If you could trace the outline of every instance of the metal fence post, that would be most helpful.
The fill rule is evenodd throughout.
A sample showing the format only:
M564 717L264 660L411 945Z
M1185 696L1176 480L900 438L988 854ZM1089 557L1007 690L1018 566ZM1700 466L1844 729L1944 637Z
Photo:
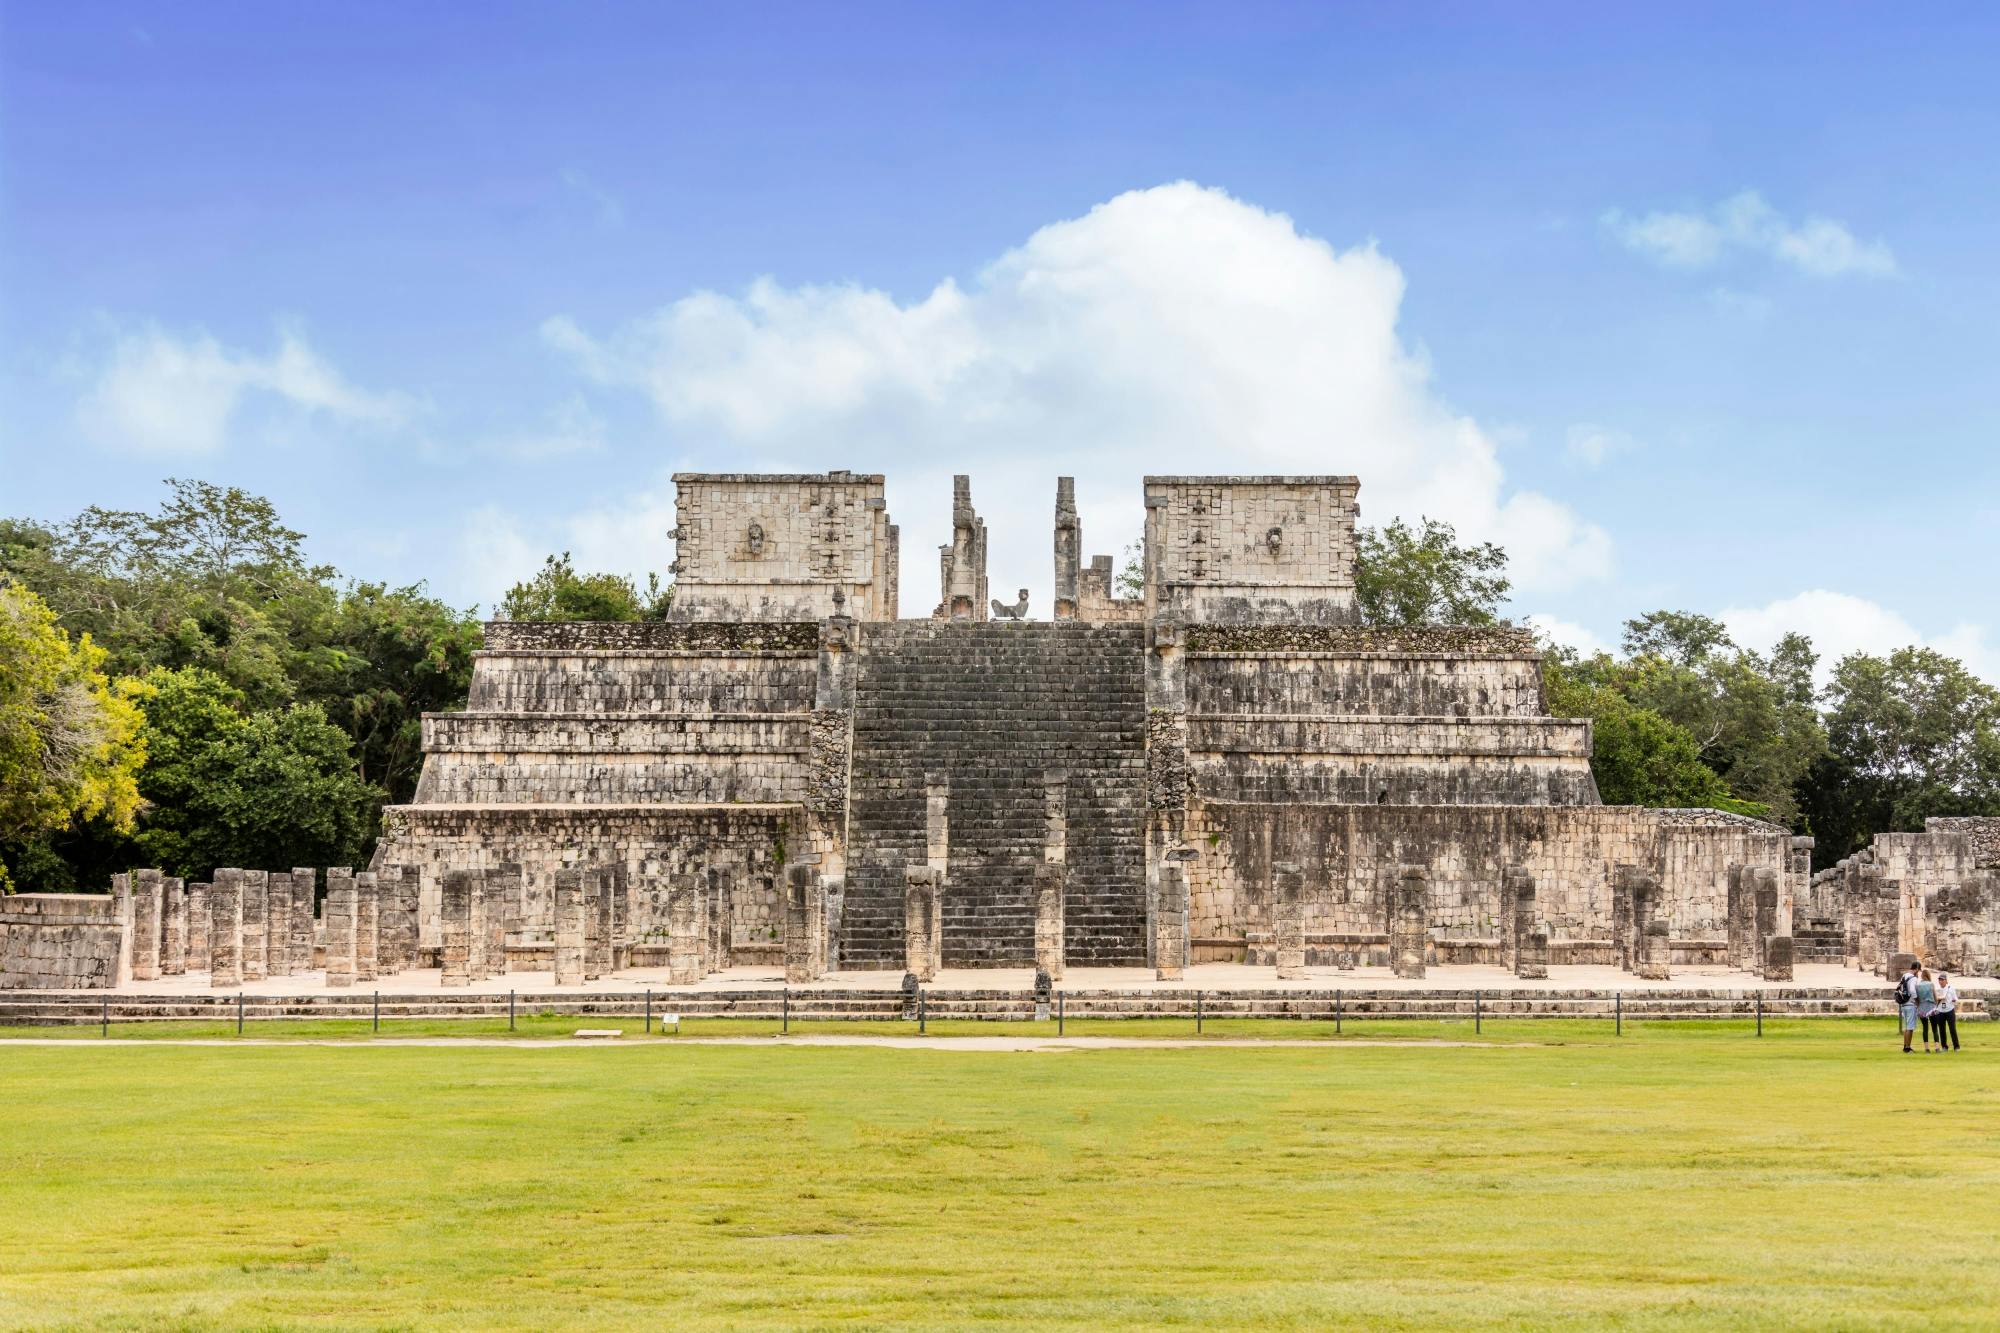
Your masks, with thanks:
M374 1032L379 1033L380 1018L379 1011L379 990L375 990L372 996L372 1027Z
M645 1032L650 1035L652 1018L650 988L647 988L645 994Z
M508 1015L510 1032L514 1031L516 1026L515 1013L515 991L510 988L508 999Z
M108 1039L108 1021L109 1001L108 994L103 1000L101 1036Z
M920 1035L925 1033L927 1020L926 995L920 988L918 992L918 1007Z
M1615 1035L1622 1036L1622 992L1614 992Z
M1761 1038L1763 1025L1763 1011L1761 991L1756 993L1756 1035Z
M789 989L787 985L782 992L781 1027L781 1036L789 1033Z
M1336 987L1335 1002L1336 1034L1340 1034L1342 1030L1343 1019L1342 1006L1342 991Z
M244 994L240 989L238 993L237 1018L237 1032L240 1036L243 1032L244 1016Z
M1203 1029L1203 1013L1202 992L1196 991L1196 1023L1198 1036Z
M1065 1016L1065 997L1064 992L1057 992L1058 1025L1059 1036L1063 1035Z
M1483 1009L1482 992L1475 989L1475 1034L1482 1033Z

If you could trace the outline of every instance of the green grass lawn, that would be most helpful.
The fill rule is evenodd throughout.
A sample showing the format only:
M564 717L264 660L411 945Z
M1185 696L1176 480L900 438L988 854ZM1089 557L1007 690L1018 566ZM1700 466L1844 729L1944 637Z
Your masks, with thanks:
M1972 1328L2000 1320L2000 1066L1981 1023L1959 1057L1897 1056L1887 1022L1770 1023L1761 1042L1742 1025L1630 1024L1620 1040L1600 1024L1490 1023L1479 1047L1371 1045L1366 1035L1470 1037L1469 1025L1371 1023L1342 1043L1018 1053L633 1041L600 1047L307 1045L0 1046L0 1327L519 1328L1256 1326L1266 1328ZM1106 1023L1091 1029L1179 1036L1190 1025ZM1311 1035L1304 1024L1258 1023L1254 1035Z

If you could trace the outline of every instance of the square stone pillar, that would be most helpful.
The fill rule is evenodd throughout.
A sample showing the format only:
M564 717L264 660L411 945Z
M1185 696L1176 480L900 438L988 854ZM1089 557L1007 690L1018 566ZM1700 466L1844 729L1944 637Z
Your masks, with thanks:
M398 907L400 917L399 958L404 970L416 970L420 964L420 930L422 899L422 871L412 864L401 867Z
M157 980L161 974L161 922L163 907L163 875L158 869L140 869L133 874L133 936L132 974L135 981Z
M325 934L325 984L331 988L346 988L354 985L357 975L357 944L358 910L356 881L345 867L333 867L328 870L326 898L324 908Z
M490 975L488 956L490 938L487 921L490 892L490 880L483 872L472 889L468 905L466 969L468 980L482 980Z
M314 867L292 867L290 874L292 912L288 926L288 952L294 974L304 974L313 971L320 965L317 956L317 873Z
M519 862L505 862L487 874L486 880L490 898L487 914L487 961L490 975L506 975L510 969L509 948L513 936L523 929L522 918L525 895L525 871Z
M709 866L705 873L705 889L708 900L707 970L717 972L733 966L733 868L726 866Z
M577 867L565 866L555 871L553 898L554 920L553 968L555 985L566 988L581 985L585 979L586 931L587 908L585 886L587 871Z
M614 919L612 875L608 869L599 867L585 870L586 906L585 980L598 980L611 974Z
M934 981L941 966L941 926L940 899L941 877L935 869L920 863L910 863L905 866L905 917L906 971L922 982Z
M131 982L136 943L135 908L131 872L121 872L111 875L111 893L115 915L120 927L118 957L114 971L114 984L121 985Z
M607 934L608 947L606 973L611 975L630 967L630 894L631 882L629 869L622 861L610 867L607 873L610 916Z
M168 976L183 975L187 970L187 897L184 881L179 878L168 877L162 880L162 942L161 973Z
M262 870L244 870L243 875L242 902L243 936L242 970L245 981L262 979L268 975L269 929L269 872Z
M1388 929L1392 971L1398 978L1421 979L1425 976L1430 908L1430 888L1427 868L1416 865L1399 866L1392 885Z
M1273 959L1278 980L1299 980L1306 976L1306 959L1304 922L1305 888L1303 868L1297 863L1280 862L1273 865L1273 896L1271 906L1271 924Z
M210 883L196 882L188 886L187 901L187 966L189 971L207 971L210 966Z
M812 863L796 862L787 867L785 933L784 946L787 983L798 984L819 980L825 975L826 938L823 883Z
M1034 866L1034 886L1036 966L1054 981L1063 979L1065 958L1065 919L1066 865L1044 861Z
M241 965L241 871L233 868L218 868L209 893L209 938L211 986L217 988L240 986L242 982Z
M293 946L294 900L293 877L287 872L268 872L266 878L267 942L266 975L272 977L286 977L301 969L296 966Z
M1158 872L1155 909L1155 978L1164 981L1178 981L1183 978L1188 956L1188 886L1185 861L1170 859L1162 862Z
M1510 969L1519 979L1546 979L1548 975L1548 933L1539 913L1536 881L1523 866L1508 866L1503 872L1503 937L1508 943L1506 950Z
M670 876L668 892L668 955L670 985L691 985L700 981L705 972L703 964L707 933L705 885L695 875L682 873Z
M440 902L442 985L450 987L468 986L472 979L472 952L474 937L474 904L483 892L483 872L476 869L451 869L444 873Z
M1632 878L1631 896L1635 947L1634 973L1642 979L1664 980L1670 977L1670 944L1668 923L1665 918L1662 886L1658 876L1647 870L1638 870Z
M1763 953L1764 959L1763 978L1768 981L1790 981L1794 979L1794 939L1788 935L1772 935L1765 940Z
M1769 963L1765 950L1767 941L1781 933L1778 924L1781 899L1781 883L1777 871L1768 867L1754 867L1746 877L1751 898L1750 911L1753 936L1751 955L1754 968L1762 975L1768 971Z
M373 981L379 978L379 885L377 876L372 872L362 872L355 877L356 907L355 919L356 939L356 977L358 981Z
M1634 886L1640 868L1627 863L1614 866L1612 885L1612 941L1616 964L1622 971L1634 971L1638 951L1634 915Z

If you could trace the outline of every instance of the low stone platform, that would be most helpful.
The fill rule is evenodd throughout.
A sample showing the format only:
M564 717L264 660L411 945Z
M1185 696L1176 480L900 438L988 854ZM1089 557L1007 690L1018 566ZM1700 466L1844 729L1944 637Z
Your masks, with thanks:
M1691 1018L1891 1015L1887 984L1832 965L1807 965L1792 983L1770 982L1726 969L1688 970L1663 981L1642 981L1613 968L1562 968L1548 981L1524 982L1499 969L1477 966L1436 968L1422 981L1395 978L1387 969L1310 970L1304 978L1279 982L1270 969L1215 963L1190 968L1181 982L1159 982L1146 969L1072 969L1057 989L1065 1016L1080 1018L1206 1017L1221 1018L1522 1018ZM349 988L327 988L320 973L260 980L218 992L200 974L160 979L116 991L0 992L0 1026L147 1021L246 1019L492 1018L521 1015L637 1017L646 1012L692 1017L792 1018L801 1021L904 1019L915 1015L895 973L839 972L813 984L788 986L777 968L738 967L682 987L667 984L665 969L635 969L589 984L557 988L549 972L515 973L446 989L436 969L407 972ZM947 970L922 988L924 1016L937 1019L1031 1020L1037 1016L1032 973L1029 969ZM1963 986L1962 1016L1974 1022L1989 1017L1988 1001L2000 1001L2000 982L1974 978Z

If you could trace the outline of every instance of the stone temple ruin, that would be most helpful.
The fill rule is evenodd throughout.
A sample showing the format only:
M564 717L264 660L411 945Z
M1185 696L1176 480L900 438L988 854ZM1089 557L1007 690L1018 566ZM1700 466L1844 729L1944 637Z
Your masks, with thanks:
M322 963L333 986L416 966L440 967L446 986L532 969L571 985L630 967L663 967L677 984L735 965L781 966L793 982L858 969L933 978L942 967L1149 968L1166 980L1201 962L1242 962L1296 978L1307 969L1492 964L1533 979L1567 965L1618 966L1639 980L1704 965L1787 979L1796 963L1840 961L1877 972L1908 951L1978 974L1993 969L2000 820L1938 820L1927 834L1891 834L1832 872L1810 875L1810 839L1722 811L1604 806L1590 774L1590 723L1548 716L1539 654L1529 632L1514 627L1375 629L1357 623L1355 477L1147 477L1142 596L1120 597L1109 556L1086 563L1072 481L1058 480L1053 515L1054 615L1036 622L989 592L986 530L965 477L954 480L951 542L939 549L940 599L927 618L900 619L900 548L879 475L679 474L672 619L655 623L489 624L465 711L425 717L425 767L413 802L390 810L368 871L329 870L317 919L310 872L217 871L214 884L187 886L141 871L110 900L0 900L0 983L89 987L200 963L218 984Z

